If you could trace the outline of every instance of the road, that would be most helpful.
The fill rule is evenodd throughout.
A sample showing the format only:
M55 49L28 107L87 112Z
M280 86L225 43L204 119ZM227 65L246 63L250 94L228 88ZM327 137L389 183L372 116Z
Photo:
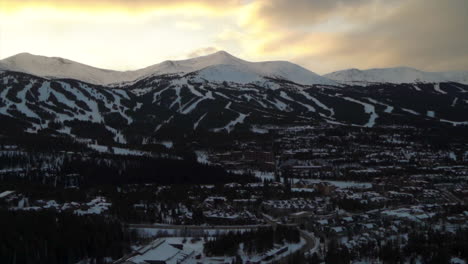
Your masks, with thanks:
M318 246L317 239L311 234L303 230L299 229L297 224L285 224L281 223L277 220L268 215L264 214L263 213L263 217L267 223L263 225L234 225L236 226L228 225L230 226L222 225L211 226L189 225L180 225L158 224L128 224L129 228L142 228L157 229L180 230L186 231L189 230L200 230L204 231L215 230L236 230L251 229L255 229L263 227L270 227L270 226L274 228L279 225L295 227L299 230L300 237L306 241L306 243L299 251L302 253L312 250L316 250ZM113 263L122 263L126 259L127 259L133 255L130 254ZM288 260L288 256L286 256L276 262L280 263L284 263Z
M180 225L158 224L128 224L129 228L140 228L159 229L182 230L234 230L251 229L255 229L263 227L270 227L271 225L270 224L260 225L211 225L207 226L199 225Z
M297 224L289 224L291 223L286 224L280 223L280 222L269 215L265 214L262 214L265 221L271 225L271 226L275 227L278 225L288 226L292 227L296 227L299 231L300 237L306 241L306 243L299 251L304 254L305 253L309 251L311 251L315 252L318 248L320 241L312 234L300 229L299 228ZM277 263L286 263L288 260L289 255L277 261Z

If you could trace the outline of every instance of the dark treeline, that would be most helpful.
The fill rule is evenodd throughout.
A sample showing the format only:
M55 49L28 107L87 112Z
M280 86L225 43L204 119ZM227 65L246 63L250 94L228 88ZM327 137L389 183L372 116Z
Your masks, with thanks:
M404 257L409 257L411 261L415 261L416 256L422 256L423 262L428 263L442 263L440 264L450 263L451 256L457 256L464 260L468 260L468 229L467 228L460 230L456 230L455 233L435 231L431 229L427 232L422 233L416 231L409 234L408 243L403 249L402 253Z
M33 212L0 210L0 264L23 264L42 263L46 264L63 263L75 263L84 259L89 259L96 263L103 263L105 258L117 259L129 251L130 242L133 235L118 221L97 215L85 216L47 211Z
M78 174L84 177L82 184L85 186L89 185L112 184L131 184L146 183L169 184L208 184L232 182L252 182L257 180L252 176L241 176L228 173L223 168L201 164L192 161L168 159L161 159L145 157L114 156L109 159L100 161L95 159L66 159L63 165L62 174Z
M339 245L336 240L331 240L328 245L328 249L324 261L328 263L346 264L350 263L354 260L373 259L378 259L384 263L394 264L403 263L451 264L451 259L454 255L464 260L468 260L468 229L458 230L454 233L430 229L426 230L420 230L416 229L408 234L408 239L406 243L396 240L381 241L378 243L370 243L361 245L357 248L349 249L343 245ZM308 263L306 262L297 262L300 263Z
M147 157L126 156L105 154L72 154L53 152L35 152L13 151L12 152L0 154L0 169L21 168L20 172L14 169L11 173L5 172L0 175L3 183L27 184L36 183L58 186L69 186L70 184L81 187L89 187L99 185L112 185L145 183L168 184L211 184L233 182L255 182L256 178L250 175L237 175L229 173L221 167L201 164L191 159L183 160ZM75 174L73 178L68 177Z
M16 145L23 149L27 151L65 151L63 150L72 151L80 151L86 149L86 145L76 141L70 137L60 136L52 137L46 132L41 133L37 134L32 134L21 131L16 133L7 133L2 129L10 128L2 124L2 128L0 130L0 135L5 135L0 137L0 146L11 145ZM0 121L4 121L1 117Z
M261 253L273 248L274 244L293 243L298 243L300 239L299 231L295 228L280 226L275 229L271 228L259 228L258 230L245 232L236 232L238 233L231 232L217 237L205 243L204 248L205 254L211 256L236 255L240 244L243 243L243 251L249 254Z
M381 241L378 243L370 243L361 245L360 248L349 249L345 246L339 244L337 240L333 239L328 242L328 248L324 257L320 258L317 254L309 255L305 255L300 253L292 254L287 258L285 263L292 264L317 264L322 263L345 264L353 263L356 261L370 263L386 263L390 264L405 263L444 264L448 264L452 263L451 258L455 256L465 261L468 261L468 229L458 230L455 232L446 232L431 229L427 230L415 230L408 235L408 241L404 244L396 240Z

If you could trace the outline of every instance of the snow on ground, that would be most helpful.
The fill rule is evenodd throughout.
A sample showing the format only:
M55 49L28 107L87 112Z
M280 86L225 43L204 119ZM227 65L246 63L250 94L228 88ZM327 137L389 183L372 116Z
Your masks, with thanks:
M205 151L197 150L196 152L195 150L196 157L197 155L197 162L204 164L210 164L208 153Z
M95 144L89 144L88 147L98 152L109 152L109 148L110 147L101 145Z
M75 137L71 132L71 128L69 127L65 127L67 126L63 127L57 130L56 131L60 133L69 135Z
M149 228L131 227L130 229L136 230L139 236L144 237L163 237L170 238L168 237L189 236L201 236L199 237L207 236L214 237L232 232L239 232L241 233L249 231L253 229L245 228L234 229L224 228L212 228L208 227L200 229L200 228L195 229L185 228L167 228L161 227Z
M143 105L143 103L137 102L136 106L133 108L133 111L137 111L137 110L141 109L141 108Z
M96 151L103 153L107 153L119 155L123 155L142 156L147 156L151 155L151 153L143 151L117 147L112 147L96 144L88 144L88 147Z
M450 261L451 264L466 264L466 263L465 261L461 259L456 257L452 257Z
M105 197L98 196L87 203L67 202L60 204L53 200L46 201L42 200L38 200L36 205L30 206L27 198L24 198L19 201L17 207L11 207L11 210L32 211L48 210L53 209L59 212L66 211L70 211L78 215L83 215L102 214L107 211L108 211L112 204L108 202Z
M363 102L357 100L349 97L343 97L345 100L360 104L364 106L364 109L366 113L370 114L370 117L368 121L364 126L365 127L373 127L375 124L376 118L377 120L378 116L373 105Z
M241 124L244 123L245 118L249 116L250 114L251 113L246 114L236 111L230 108L231 104L231 102L229 102L225 107L226 110L229 110L238 114L240 115L236 118L236 119L229 122L226 126L219 128L214 128L213 131L215 132L219 132L223 130L225 130L229 133L234 129L237 124Z
M464 125L468 125L468 121L453 121L442 119L440 119L440 122L444 122L452 124L453 126Z
M216 65L203 69L198 72L197 78L214 82L222 83L223 82L231 82L244 84L256 82L264 80L262 77L255 73L239 66L233 65Z
M180 95L180 92L182 87L181 86L178 86L174 87L174 90L177 98L173 101L169 107L170 108L172 109L175 105L179 105L178 106L177 112L181 112L182 105L181 104L182 99Z
M347 125L347 124L339 122L332 120L326 119L325 121L330 124L337 125Z
M105 198L101 197L97 197L86 205L90 207L89 208L84 210L80 209L74 211L75 214L80 215L98 214L102 214L104 212L109 210L109 209L112 204L106 202Z
M310 179L296 178L292 178L294 184L300 181L305 182L312 184L324 182L335 186L339 188L361 188L365 189L372 188L372 183L368 182L364 182L344 181L327 180L317 179Z
M315 189L311 188L291 188L291 191L294 192L306 192L311 193L316 191Z
M306 241L301 237L299 243L287 243L284 245L277 245L272 249L268 251L261 254L255 254L247 255L243 250L242 244L238 253L244 262L249 263L254 263L258 262L265 263L270 263L278 261L298 251L306 245ZM287 249L283 252L278 254L282 249ZM267 260L263 260L269 257L272 257Z
M129 262L134 263L140 264L149 263L158 263L173 264L180 263L188 258L191 258L193 255L193 250L180 249L173 246L169 243L163 238L155 240L148 245L138 249L136 253L129 260Z
M410 113L414 115L421 115L419 113L413 110L405 108L400 108L404 111Z
M158 143L164 146L168 149L171 149L173 146L173 142L171 141L163 141Z
M103 122L105 120L100 113L98 105L97 100L93 100L86 96L79 90L71 87L69 83L60 82L61 86L67 91L73 94L77 99L79 101L86 103L88 107L91 111L86 114L83 120L87 120L90 118L87 116L91 116L91 121L97 123ZM105 103L108 108L110 104L107 101L105 96L96 92L96 90L92 89L87 86L80 83L80 88L86 90L93 98L101 100ZM65 97L64 97L67 102L68 100L70 104L75 104L74 102L69 100Z
M9 190L11 191L5 191L1 193L0 194L0 198L3 198L15 192L16 191L13 191Z
M457 160L457 158L456 154L452 151L450 152L449 153L449 158L455 161Z
M3 88L3 90L0 94L0 98L2 98L3 102L4 105L5 103L5 106L0 107L0 114L8 116L11 116L8 112L9 107L13 104L11 101L9 101L6 95L8 94L12 87L10 86L5 87L7 88Z
M59 78L68 78L82 80L90 83L99 84L106 84L136 79L138 76L138 72L132 71L124 72L100 69L73 61L61 58L40 56L27 53L21 53L0 61L4 68L10 70L23 72L43 77L53 76Z
M113 153L119 155L125 155L140 156L144 156L151 155L151 153L143 151L138 150L126 149L128 148L113 147Z
M123 144L127 144L127 142L124 136L120 131L116 129L106 125L105 128L109 131L114 134L114 141L117 143Z
M172 87L170 86L169 86L165 88L153 93L153 98L152 103L156 103L160 101L161 97L160 99L161 94L170 88Z
M387 104L383 103L371 98L367 98L369 101L375 104L378 104L386 106L386 109L383 111L386 113L392 113L392 112L394 108L394 107Z
M447 94L445 91L441 90L440 85L441 84L438 83L434 84L434 90L439 93L443 94Z
M166 124L170 123L174 117L175 116L171 116L166 120L165 120L156 126L155 130L153 131L156 132L162 127Z
M98 101L102 102L109 111L113 113L119 113L123 118L127 120L127 124L131 124L134 120L125 113L129 109L121 104L122 97L125 98L129 96L124 91L116 90L112 90L113 101L105 96L99 91L84 84L80 83L78 89L67 83L59 82L64 91L60 90L52 89L50 81L44 81L38 90L38 101L45 103L40 105L43 110L55 116L55 119L61 122L72 120L92 121L90 122L100 123L104 120L99 110L97 102ZM53 111L55 105L49 100L51 96L55 97L61 103L72 109L77 109L80 111L68 111L65 113L58 113ZM27 93L27 89L23 89L19 94L22 96ZM64 94L72 94L75 98L71 99ZM77 102L84 103L87 107L82 107Z
M279 110L281 111L285 111L290 108L289 107L286 103L285 103L275 98L275 102L268 101L271 103Z
M334 109L332 108L327 107L327 106L318 100L314 97L313 97L309 94L303 90L302 89L298 92L308 99L313 101L316 105L325 110L329 111L330 113L329 117L332 117L334 114Z
M263 171L253 170L247 170L249 171L243 170L230 170L231 173L240 174L248 174L250 173L254 175L254 176L263 180L275 180L274 172Z
M417 85L413 85L413 88L417 91L422 91Z
M204 97L204 95L202 94L193 87L194 86L190 84L185 81L185 83L184 83L191 93L198 97Z
M339 82L352 84L355 83L359 84L378 83L393 83L397 84L404 83L437 83L450 81L462 83L468 83L468 72L426 72L407 67L397 67L393 68L380 68L364 70L354 69L350 69L333 72L323 76Z
M266 134L270 131L267 129L260 128L256 126L253 126L249 129L253 132L259 134Z
M209 99L210 100L214 100L214 98L211 91L208 91L205 95L201 97L194 102L192 103L193 100L190 101L180 108L184 109L180 112L183 114L187 114L193 111L201 101ZM193 90L193 87L192 88Z
M243 123L245 119L249 114L247 114L239 113L239 116L235 119L229 122L226 126L219 128L214 128L213 131L215 132L219 132L223 130L225 130L229 133L234 129L237 124L241 124Z
M215 80L221 79L221 81L228 80L240 82L249 82L255 80L261 80L265 76L288 79L294 82L306 85L318 84L337 85L334 81L328 79L314 73L298 65L284 61L250 62L237 58L224 51L220 51L212 54L186 60L170 61L165 61L139 70L122 72L118 71L106 70L97 68L61 58L40 56L24 53L13 56L0 61L2 68L17 71L24 72L39 76L46 77L71 78L85 81L90 83L106 85L120 83L131 82L151 75L174 74L184 74L199 71L200 77Z
M416 222L420 222L432 217L435 213L426 213L423 211L419 209L415 208L398 208L400 209L388 210L382 211L381 213L388 216L391 216L399 218L406 219Z
M34 83L29 83L31 84L26 85L23 89L17 93L17 98L21 100L21 102L16 104L16 106L17 110L18 110L27 116L27 117L41 119L38 115L31 110L29 108L26 104L27 100L26 99L26 95L32 87Z
M207 113L203 114L194 124L193 129L196 130L199 124L204 118L207 114Z
M295 100L287 95L284 91L281 91L280 94L281 97L287 100L294 102L303 106L307 109L312 112L316 112L316 109L312 106L302 103L296 100Z

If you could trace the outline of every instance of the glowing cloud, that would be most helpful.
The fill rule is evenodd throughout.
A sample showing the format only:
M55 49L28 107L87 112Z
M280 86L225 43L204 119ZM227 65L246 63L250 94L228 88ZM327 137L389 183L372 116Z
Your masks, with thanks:
M248 60L291 60L319 73L324 73L349 67L368 68L373 67L410 66L426 70L468 70L468 35L465 31L468 26L468 2L464 0L296 0L205 0L199 1L177 0L0 0L0 59L22 52L53 56L60 56L96 66L120 70L140 68L168 59L180 59L207 54L221 48Z

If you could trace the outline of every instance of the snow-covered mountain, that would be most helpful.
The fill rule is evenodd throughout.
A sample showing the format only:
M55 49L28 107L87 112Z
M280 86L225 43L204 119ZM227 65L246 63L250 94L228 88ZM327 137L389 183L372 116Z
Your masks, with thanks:
M74 137L109 140L122 144L142 144L163 135L198 132L229 133L236 131L258 133L258 128L264 126L310 125L321 123L367 127L391 125L468 125L468 89L466 73L426 73L409 68L379 69L365 71L349 70L331 74L340 82L360 82L365 85L359 87L342 85L288 62L247 62L222 51L210 55L181 61L168 61L136 71L124 72L102 70L68 60L21 54L0 61L0 124L0 134L43 133L54 135L67 134Z
M403 67L399 67L395 68L380 68L364 70L354 69L350 69L338 71L323 75L325 77L344 84L355 84L364 85L374 83L391 83L395 84L410 83L430 83L453 82L468 84L468 72L425 72L413 68Z
M139 76L134 72L123 72L101 69L90 66L66 59L55 57L49 57L34 55L27 53L20 53L0 61L0 70L7 70L27 73L41 77L66 78L75 79L95 84L107 84L115 82L122 82L137 78Z
M22 53L5 59L0 61L0 70L6 70L22 72L42 77L59 78L69 78L83 81L94 84L107 85L117 83L129 82L149 76L168 74L185 74L199 72L201 79L205 79L209 81L223 81L243 83L248 83L261 80L265 77L289 80L296 83L304 85L312 85L316 84L327 85L336 85L337 83L312 72L298 65L285 61L249 62L235 57L224 51L219 51L210 55L185 60L173 61L167 61L134 71L124 71L124 72L101 69L90 66L62 58L38 56L26 53Z
M310 86L297 84L280 79L253 80L256 76L238 66L221 64L185 75L155 75L115 87L102 86L69 79L51 80L20 72L0 72L0 124L0 134L39 133L58 135L66 134L75 137L93 139L103 139L117 143L142 144L149 140L182 133L206 132L215 133L248 132L257 133L262 126L312 125L322 123L368 127L391 125L412 125L449 126L468 125L466 114L468 110L468 85L457 83L423 84L374 84L367 87L337 86ZM255 82L241 83L246 80ZM215 79L208 82L207 78Z

